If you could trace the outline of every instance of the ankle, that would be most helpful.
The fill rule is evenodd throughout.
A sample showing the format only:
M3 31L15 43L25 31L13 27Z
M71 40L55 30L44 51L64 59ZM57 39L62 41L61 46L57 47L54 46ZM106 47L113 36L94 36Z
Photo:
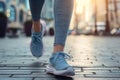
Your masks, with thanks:
M64 51L64 46L60 45L58 45L54 46L54 48L53 53L62 52Z
M33 24L32 29L36 32L40 32L41 30L41 25L40 20L36 21L33 21Z

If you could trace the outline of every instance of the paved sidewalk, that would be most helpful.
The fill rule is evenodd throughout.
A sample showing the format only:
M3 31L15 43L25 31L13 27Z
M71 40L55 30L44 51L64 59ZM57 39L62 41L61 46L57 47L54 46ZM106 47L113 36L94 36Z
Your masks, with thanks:
M44 49L44 56L39 59L34 58L31 54L29 48L30 38L22 37L15 39L11 39L7 38L3 39L0 39L0 80L120 80L120 37L109 37L81 36L69 36L66 45L67 45L65 51L67 52L73 57L72 60L68 61L72 66L74 66L76 73L76 75L75 76L70 78L66 77L55 76L47 74L46 73L45 68L48 63L48 60L51 54L52 50L53 37L44 37L44 44L45 42Z

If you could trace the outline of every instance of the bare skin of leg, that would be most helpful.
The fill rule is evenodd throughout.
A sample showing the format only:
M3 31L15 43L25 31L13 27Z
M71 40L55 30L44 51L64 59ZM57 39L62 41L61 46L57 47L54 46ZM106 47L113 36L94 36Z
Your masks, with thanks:
M54 48L53 53L60 52L62 51L63 53L64 49L64 46L60 45L58 45L54 46Z
M40 32L41 30L41 25L40 20L36 21L33 21L33 24L32 29L36 32Z

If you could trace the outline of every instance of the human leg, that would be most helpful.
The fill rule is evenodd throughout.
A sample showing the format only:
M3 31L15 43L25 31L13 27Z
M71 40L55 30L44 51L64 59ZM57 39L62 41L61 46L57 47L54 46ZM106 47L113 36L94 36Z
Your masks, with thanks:
M63 52L64 50L65 43L67 35L67 33L69 26L71 18L73 7L73 0L55 0L54 12L55 16L55 36L54 47L52 57L50 59L50 66L49 66L47 71L49 72L47 73L51 73L56 75L67 76L72 76L74 75L74 71L73 67L69 65L65 59L65 57L68 55Z
M32 38L30 46L30 49L33 55L33 56L38 57L42 56L43 50L43 44L42 39L43 31L43 27L41 23L40 22L40 16L43 5L45 0L29 0L31 13L32 15L33 24L32 29Z
M45 0L29 0L30 8L32 16L33 22L33 26L32 27L35 32L39 32L41 29L40 20L40 16L43 5Z
M73 7L73 0L55 0L54 15L55 13L55 33L54 48L53 52L55 52L53 53L60 51L64 51L65 41L66 41L67 33L69 26L71 18Z

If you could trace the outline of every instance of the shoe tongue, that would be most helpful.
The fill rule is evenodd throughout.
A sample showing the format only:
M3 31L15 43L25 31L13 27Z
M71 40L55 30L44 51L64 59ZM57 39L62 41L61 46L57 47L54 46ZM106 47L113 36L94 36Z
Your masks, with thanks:
M64 57L64 53L62 52L56 52L58 53L53 53L53 55L52 55L54 59L55 60L56 60L60 57Z
M53 56L56 57L60 56L60 55L64 56L64 53L62 52L56 52L58 53L53 53Z
M41 36L42 34L42 30L43 28L41 24L41 30L39 32L35 32L32 28L32 34L37 36Z

